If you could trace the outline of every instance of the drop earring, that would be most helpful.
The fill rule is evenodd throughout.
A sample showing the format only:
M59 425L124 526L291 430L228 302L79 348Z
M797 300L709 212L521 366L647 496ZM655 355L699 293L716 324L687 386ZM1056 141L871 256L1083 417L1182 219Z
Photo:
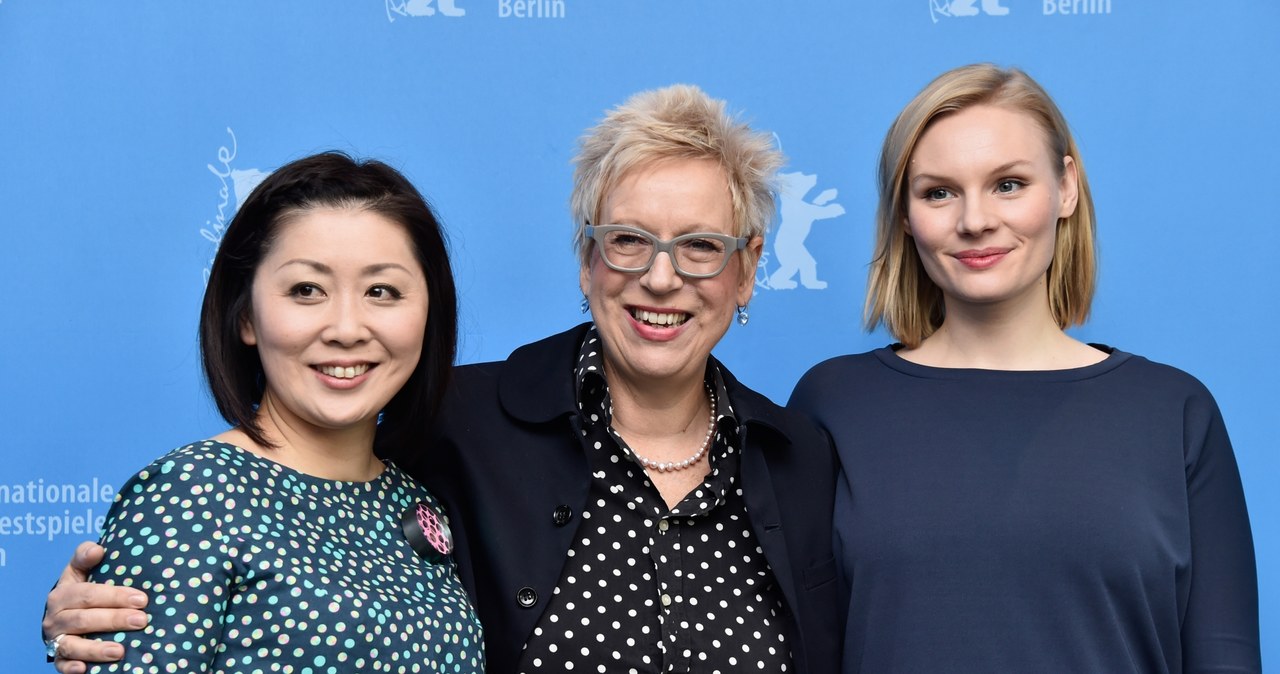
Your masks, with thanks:
M586 314L590 310L590 306L588 297L584 294L580 304L580 310L582 314Z
M742 326L748 325L749 317L748 309L747 305L739 305L736 310L737 312L737 322Z

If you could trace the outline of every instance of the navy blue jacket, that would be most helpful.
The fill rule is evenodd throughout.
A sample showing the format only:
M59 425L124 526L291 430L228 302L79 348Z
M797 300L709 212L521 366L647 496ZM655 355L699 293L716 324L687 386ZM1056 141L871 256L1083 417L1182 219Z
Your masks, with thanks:
M433 425L433 442L407 470L443 501L449 512L461 578L473 597L485 631L488 672L516 672L522 650L558 582L584 509L591 476L579 437L572 369L588 323L574 329L516 349L507 360L458 367L445 402ZM719 366L739 421L742 444L741 480L753 530L778 581L787 605L790 643L796 670L802 674L837 672L846 603L836 578L831 522L837 465L827 437L803 416L780 407L740 383Z

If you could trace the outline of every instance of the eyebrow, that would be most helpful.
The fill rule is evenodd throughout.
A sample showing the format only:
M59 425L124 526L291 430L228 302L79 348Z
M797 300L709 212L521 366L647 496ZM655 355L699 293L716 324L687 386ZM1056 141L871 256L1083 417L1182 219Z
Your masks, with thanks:
M679 224L674 227L676 232L671 238L693 234L726 234L730 236L737 236L733 232L723 233L714 231L714 226L703 222ZM656 238L660 238L651 228L638 224L631 219L625 219L608 223L611 225L620 225L629 227L643 231Z
M320 273L332 275L334 270L326 264L313 260L302 258L297 258L286 261L277 267L277 271L291 265L297 264L309 267ZM361 269L362 276L371 276L389 270L400 270L412 274L409 269L398 263L392 263L388 262L369 265Z
M1026 166L1030 166L1032 162L1028 160L1015 160L999 166L989 172L992 176L1003 173ZM910 179L910 184L913 186L923 181L944 182L948 179L930 174L920 174Z

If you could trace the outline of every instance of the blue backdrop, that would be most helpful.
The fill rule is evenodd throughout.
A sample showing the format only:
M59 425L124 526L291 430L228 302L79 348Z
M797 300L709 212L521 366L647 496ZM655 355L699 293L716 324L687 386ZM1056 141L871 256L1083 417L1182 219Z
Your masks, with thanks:
M789 158L781 223L769 241L748 328L733 327L718 353L741 378L782 402L803 370L825 357L881 346L887 336L862 332L859 319L874 215L874 163L884 131L901 106L935 74L959 64L986 60L1025 68L1055 95L1077 134L1100 212L1101 284L1092 319L1077 335L1173 364L1200 376L1217 395L1233 436L1252 515L1260 570L1264 659L1280 663L1280 500L1275 493L1280 319L1271 273L1280 241L1275 113L1280 85L1280 5L1260 0L1224 3L1129 0L810 0L395 0L191 3L0 0L0 230L3 300L0 480L0 592L10 609L0 613L0 670L31 673L43 668L36 631L43 595L77 541L92 537L116 486L153 456L223 429L200 380L195 329L205 270L239 201L264 173L289 160L329 147L381 158L400 168L430 196L450 231L463 307L462 361L502 358L515 346L578 322L577 273L566 206L575 140L603 111L638 90L679 82L697 83L776 135ZM811 254L815 274L796 273Z

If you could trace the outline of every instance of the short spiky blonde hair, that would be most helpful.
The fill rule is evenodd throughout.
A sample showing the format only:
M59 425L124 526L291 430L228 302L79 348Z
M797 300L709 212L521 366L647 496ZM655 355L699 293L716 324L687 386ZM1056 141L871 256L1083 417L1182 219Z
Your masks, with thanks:
M775 173L784 161L769 135L755 131L726 112L725 101L711 98L696 86L679 84L669 87L641 92L607 113L603 120L580 139L570 204L576 227L575 247L584 266L589 263L590 246L583 233L587 224L609 224L600 222L602 206L608 194L629 172L674 159L708 159L720 165L727 179L734 212L736 236L763 236L775 215Z
M1021 70L1000 68L991 64L973 64L948 71L931 82L904 108L888 131L881 152L878 177L879 203L876 218L876 242L868 281L864 318L868 331L883 323L896 340L913 349L941 326L944 316L943 294L926 273L918 253L907 232L907 169L918 140L937 118L979 105L994 105L1030 114L1044 131L1054 157L1072 156L1078 176L1078 201L1074 214L1058 221L1054 256L1048 271L1048 298L1051 312L1061 329L1087 320L1096 281L1096 254L1094 208L1080 153L1060 110L1042 87Z

